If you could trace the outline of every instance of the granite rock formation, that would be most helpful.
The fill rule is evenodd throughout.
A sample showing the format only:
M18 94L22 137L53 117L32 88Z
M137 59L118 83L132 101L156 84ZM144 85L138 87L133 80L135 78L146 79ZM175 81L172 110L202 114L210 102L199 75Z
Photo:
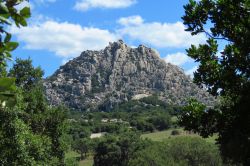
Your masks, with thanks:
M85 110L101 108L101 110L109 110L117 104L126 101L142 96L149 96L153 94L159 95L160 99L170 104L180 105L185 104L187 98L192 97L209 105L213 105L214 98L204 90L197 87L188 76L186 76L181 68L166 62L160 58L159 54L153 49L141 45L137 48L132 48L126 45L123 41L119 40L120 41L111 43L105 49L98 51L89 51L89 50L82 52L80 56L70 61L61 67L51 76L44 81L44 85L46 90L46 94L49 101L52 105L64 104L69 107L79 110Z

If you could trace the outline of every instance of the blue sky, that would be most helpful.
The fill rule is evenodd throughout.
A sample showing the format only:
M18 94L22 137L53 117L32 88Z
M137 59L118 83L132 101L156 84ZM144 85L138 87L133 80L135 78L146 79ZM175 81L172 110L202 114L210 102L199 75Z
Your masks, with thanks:
M195 70L196 66L192 59L188 58L185 54L185 50L192 44L196 45L205 41L206 37L202 35L192 37L189 33L184 31L184 26L181 19L184 13L183 5L187 4L188 0L119 0L30 0L30 4L32 11L32 17L30 18L28 27L19 29L11 26L10 30L14 35L14 39L20 43L18 49L13 52L14 60L16 57L25 58L31 57L35 66L41 66L45 72L45 77L50 76L53 72L70 59L79 56L82 51L87 50L99 50L104 48L108 43L122 39L129 45L134 47L143 44L157 50L162 58L168 62L174 63L184 69L187 74L191 74ZM27 3L21 5L24 7Z

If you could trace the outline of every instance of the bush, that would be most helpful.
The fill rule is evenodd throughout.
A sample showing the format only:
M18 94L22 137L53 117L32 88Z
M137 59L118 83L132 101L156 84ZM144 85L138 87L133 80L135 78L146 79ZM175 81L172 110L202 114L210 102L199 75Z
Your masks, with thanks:
M130 159L133 158L135 152L141 149L143 149L146 145L147 141L141 140L139 135L135 133L131 132L125 132L120 135L110 136L108 136L98 143L98 144L95 149L94 162L94 166L127 166L129 162Z
M218 166L222 165L222 161L217 146L211 143L206 142L204 139L197 137L178 137L174 139L169 139L164 142L156 143L152 144L148 146L142 150L138 151L134 154L133 159L130 160L129 165L132 166L149 166L153 165L160 166L164 166L168 165L175 166L184 166L188 165L195 166L209 166L214 165Z
M79 162L75 159L77 158L69 158L65 159L65 166L78 166L79 164Z
M172 130L171 135L180 135L182 133L178 130Z

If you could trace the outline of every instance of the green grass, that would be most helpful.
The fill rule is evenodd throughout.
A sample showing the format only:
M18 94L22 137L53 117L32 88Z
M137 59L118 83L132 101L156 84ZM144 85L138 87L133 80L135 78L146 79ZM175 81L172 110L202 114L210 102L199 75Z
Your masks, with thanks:
M93 156L91 155L89 155L86 159L79 161L79 166L92 166L94 162L93 160ZM70 152L67 152L65 157L67 158L65 159L76 158L81 157L79 156L81 155L73 151L68 151Z
M180 136L185 136L200 137L198 134L190 133L185 131L181 128L177 129L170 129L163 131L159 131L151 133L142 134L141 138L145 139L147 138L153 141L162 141L166 139L172 138ZM219 136L215 135L211 137L205 139L206 141L211 143L215 143L215 139ZM180 135L174 135L176 136L171 135L171 132L174 130L178 130L180 133Z
M171 118L171 122L174 123L176 123L178 120L177 116L172 116Z
M160 131L151 133L143 134L142 134L141 138L145 139L147 138L154 141L164 141L162 140L167 139L171 137L171 134L172 130L166 130L164 131Z
M213 136L206 138L205 139L206 141L211 143L215 143L217 138L218 138L218 134L214 134Z
M79 166L93 166L94 161L93 160L93 156L88 156L86 159L79 162Z
M199 135L192 133L190 133L185 131L181 128L177 129L170 129L163 131L159 131L151 133L142 134L141 137L141 138L146 139L146 138L151 140L154 141L162 141L166 139L171 139L180 136L201 137ZM93 155L90 154L86 159L82 160L79 162L79 166L92 166L94 162L93 159ZM66 153L66 158L76 158L81 156L77 153L73 151L68 151L70 152ZM211 143L215 143L216 138L218 138L218 135L215 135L211 137L205 139L206 141ZM176 135L176 136L171 135L171 132L174 130L178 130L180 133L180 135Z
M65 156L66 160L68 158L73 158L80 157L80 153L79 155L78 153L74 151L70 151L66 153Z

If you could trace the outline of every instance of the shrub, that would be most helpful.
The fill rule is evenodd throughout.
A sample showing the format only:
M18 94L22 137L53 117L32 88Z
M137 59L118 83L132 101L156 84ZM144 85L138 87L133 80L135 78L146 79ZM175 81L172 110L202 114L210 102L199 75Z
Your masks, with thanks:
M171 135L180 135L182 133L178 130L172 130Z
M153 165L160 166L164 166L168 165L175 166L184 166L188 165L197 166L209 166L214 165L218 166L222 165L222 161L217 146L211 143L206 142L204 139L197 137L178 137L174 139L169 139L164 142L155 143L148 146L142 150L138 151L134 154L133 159L130 160L129 165L132 166L149 166Z

